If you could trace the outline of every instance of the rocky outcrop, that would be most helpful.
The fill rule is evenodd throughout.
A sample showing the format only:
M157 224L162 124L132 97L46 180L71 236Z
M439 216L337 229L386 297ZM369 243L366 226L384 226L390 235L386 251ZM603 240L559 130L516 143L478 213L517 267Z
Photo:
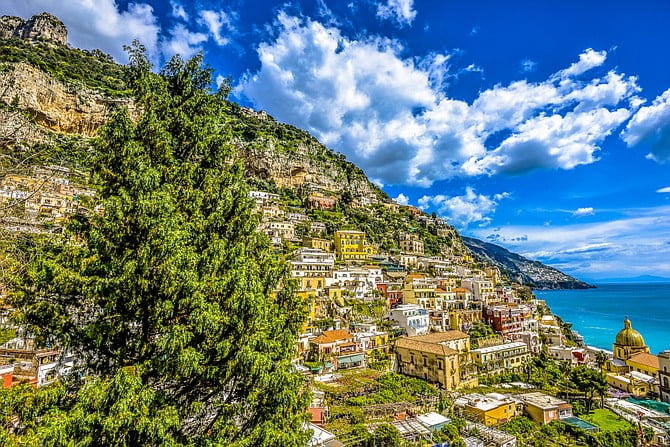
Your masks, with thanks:
M337 194L348 191L354 199L362 199L374 203L379 201L378 192L366 178L350 178L345 170L340 167L314 157L313 154L316 149L307 145L300 145L297 151L285 152L275 149L273 142L269 142L262 148L248 146L243 143L239 145L240 153L245 160L247 175L271 181L279 187L296 189L307 192L312 188Z
M98 128L107 120L114 105L125 105L130 107L130 101L126 99L112 99L96 91L64 84L31 65L24 63L11 64L8 70L0 73L0 102L17 107L33 119L36 124L53 131L90 136L94 135Z
M18 17L12 16L4 16L0 17L0 38L6 39L11 38L18 38L33 42L43 42L54 45L67 45L67 27L56 17L47 13L42 13L32 17L26 21Z

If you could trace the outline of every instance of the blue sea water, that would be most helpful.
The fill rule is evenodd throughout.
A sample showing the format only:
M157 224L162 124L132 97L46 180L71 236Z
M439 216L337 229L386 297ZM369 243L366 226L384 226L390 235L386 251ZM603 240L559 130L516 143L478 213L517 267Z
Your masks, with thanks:
M586 344L611 350L617 333L623 326L623 320L627 315L631 321L633 328L639 331L643 336L652 353L656 354L663 350L670 350L670 283L639 283L635 284L597 284L595 289L578 290L534 291L537 298L546 300L553 313L572 324L574 329L584 336Z

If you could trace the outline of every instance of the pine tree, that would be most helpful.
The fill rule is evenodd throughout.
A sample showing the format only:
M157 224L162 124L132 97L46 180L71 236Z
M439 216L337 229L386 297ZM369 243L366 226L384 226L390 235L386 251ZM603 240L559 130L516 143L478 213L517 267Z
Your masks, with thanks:
M67 242L55 245L35 262L29 275L21 279L13 300L22 311L22 320L44 342L60 345L77 353L84 363L87 380L63 396L58 416L44 418L45 424L54 422L41 441L59 445L59 439L76 439L83 445L165 445L290 446L305 445L308 435L301 429L309 397L300 375L292 371L290 361L304 313L288 279L286 265L271 254L268 239L255 231L258 221L252 211L241 162L236 161L231 132L224 115L225 91L211 93L211 70L203 68L201 55L187 62L175 56L158 75L154 74L142 48L138 43L130 50L129 81L135 94L135 113L120 109L102 131L97 142L93 178L104 207L104 216L80 216L69 225Z

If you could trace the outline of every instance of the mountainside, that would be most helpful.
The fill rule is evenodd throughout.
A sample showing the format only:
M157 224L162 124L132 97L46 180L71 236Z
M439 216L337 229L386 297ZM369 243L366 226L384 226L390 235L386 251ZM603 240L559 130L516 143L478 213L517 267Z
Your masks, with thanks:
M137 113L125 83L125 67L114 63L109 56L99 51L86 51L66 46L67 32L58 19L46 13L26 21L15 17L0 16L0 138L1 168L3 174L32 174L36 166L59 166L79 174L79 185L85 188L89 145L99 128L108 120L115 108L127 106L132 116ZM337 229L356 229L365 231L373 244L385 252L399 249L399 233L412 232L424 242L426 255L459 256L466 252L456 231L440 219L431 218L415 208L398 206L357 167L343 156L330 150L309 134L290 125L280 123L263 112L257 112L223 99L222 131L230 133L231 141L244 165L250 189L279 195L277 215L296 217L296 240L304 236L331 237ZM322 208L307 205L313 195L333 201L333 206ZM316 234L309 229L309 222L320 222L326 229ZM13 225L24 216L18 211L10 215Z
M478 259L496 266L507 274L509 278L537 289L579 289L592 288L593 286L568 275L552 267L547 266L538 261L533 261L499 246L476 239L462 236L465 246L471 250Z
M81 186L86 186L87 152L91 139L117 107L127 107L133 116L136 112L124 81L125 67L114 63L111 57L99 51L85 51L66 46L67 30L58 19L46 13L27 20L6 16L0 17L0 152L3 156L0 166L4 174L26 172L34 165L51 165L62 166L80 174ZM331 237L337 229L357 229L366 232L371 241L381 252L399 252L399 235L411 232L423 242L426 255L461 256L468 252L456 230L441 219L429 216L415 208L397 205L379 188L370 181L361 169L326 147L308 133L289 125L280 123L265 113L244 108L233 102L225 101L225 123L231 132L231 141L243 161L251 189L277 194L280 198L281 209L266 212L297 216L296 239L306 236ZM468 239L468 247L482 259L500 267L511 279L542 288L581 288L590 286L556 270L514 254L494 245ZM325 208L306 206L314 195L333 201L333 206ZM325 230L316 234L309 228L308 222L323 224ZM23 217L14 212L13 219Z

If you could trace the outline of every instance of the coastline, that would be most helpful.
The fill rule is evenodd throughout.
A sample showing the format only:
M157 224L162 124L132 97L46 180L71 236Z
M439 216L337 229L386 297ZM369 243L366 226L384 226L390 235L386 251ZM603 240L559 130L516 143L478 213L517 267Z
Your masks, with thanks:
M670 330L667 326L667 319L663 317L670 314L670 283L666 282L658 283L598 283L594 289L548 290L532 290L536 298L545 301L552 314L571 324L573 330L583 336L585 345L610 350L618 332L623 326L624 317L629 317L633 325L643 336L652 353L657 353L670 348Z

